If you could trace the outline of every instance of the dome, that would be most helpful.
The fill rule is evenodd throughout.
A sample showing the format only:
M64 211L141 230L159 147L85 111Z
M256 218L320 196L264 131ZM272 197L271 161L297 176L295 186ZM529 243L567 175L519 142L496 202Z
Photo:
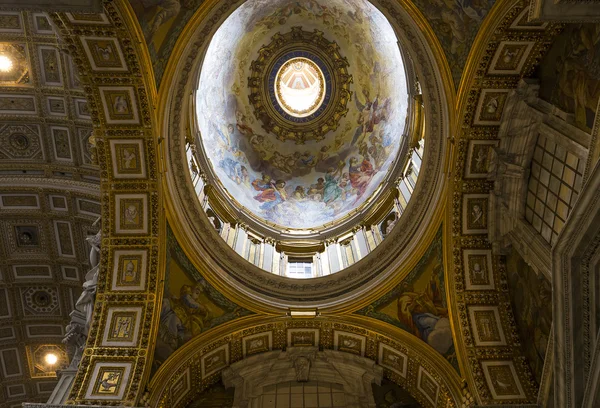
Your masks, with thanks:
M222 23L213 36L202 63L196 96L196 112L201 149L212 170L211 174L222 194L235 208L257 223L289 230L314 230L346 220L373 201L389 178L405 139L409 103L404 65L394 30L384 15L367 0L337 0L302 2L279 0L247 0Z
M163 87L170 90L163 109L167 114L162 126L166 141L165 158L171 227L176 237L186 242L186 252L213 283L239 294L249 294L257 303L275 305L341 305L370 290L412 262L422 236L434 233L446 178L443 168L449 125L443 76L418 22L402 4L362 0L313 0L309 2L247 0L236 3L227 3L197 16L179 47L182 53Z

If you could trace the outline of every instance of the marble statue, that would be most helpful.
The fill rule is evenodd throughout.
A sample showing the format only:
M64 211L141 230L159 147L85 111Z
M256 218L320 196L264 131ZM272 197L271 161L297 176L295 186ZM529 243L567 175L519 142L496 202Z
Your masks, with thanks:
M308 382L309 380L310 361L308 358L300 356L294 360L294 366L296 373L296 378L297 382Z
M85 314L85 333L87 334L92 319L93 305L95 297L98 279L100 256L101 230L96 235L86 238L86 240L91 246L89 258L91 267L85 277L86 280L83 285L83 291L76 303L76 308Z
M77 368L82 357L87 338L86 334L84 332L84 326L72 320L70 324L66 328L66 334L62 341L66 346L67 354L70 361L69 368Z
M86 240L91 246L89 257L91 269L87 272L83 286L83 291L76 303L75 308L70 314L71 320L69 324L66 328L66 334L62 341L66 346L67 351L70 361L69 368L76 369L82 357L86 342L92 318L94 302L96 293L100 260L101 230L95 235L87 237ZM96 225L100 221L99 217L92 225Z

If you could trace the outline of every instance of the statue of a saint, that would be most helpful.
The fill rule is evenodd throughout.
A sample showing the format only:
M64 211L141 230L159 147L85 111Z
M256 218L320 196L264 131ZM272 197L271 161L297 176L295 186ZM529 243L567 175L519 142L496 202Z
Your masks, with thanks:
M87 335L91 323L94 301L97 287L100 258L101 230L95 235L86 238L86 241L90 244L91 248L89 257L91 268L87 273L85 277L86 280L83 285L83 291L76 303L76 308L84 314L86 319L85 330L85 334Z
M297 382L308 382L309 380L310 361L307 357L299 356L294 361L294 366L296 373L296 378Z

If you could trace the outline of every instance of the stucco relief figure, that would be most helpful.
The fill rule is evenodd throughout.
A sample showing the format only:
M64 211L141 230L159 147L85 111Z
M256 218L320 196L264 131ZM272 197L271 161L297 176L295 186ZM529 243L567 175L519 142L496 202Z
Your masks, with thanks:
M124 96L119 95L115 98L113 106L115 112L121 114L125 114L129 112L128 102L127 101Z
M413 286L407 283L403 284L403 291L397 302L399 320L405 325L410 328L415 335L425 341L440 353L445 354L453 344L447 308L443 306L439 288L440 283L438 278L433 274L426 290L422 292L415 292Z
M488 151L489 147L485 148L486 147L480 147L477 151L477 157L475 158L476 164L475 162L475 167L476 171L481 172L485 172L487 169L487 163Z
M489 99L489 100L486 104L485 109L487 113L491 115L496 113L498 109L499 105L498 97L494 96Z
M488 339L493 339L497 336L494 336L495 332L493 326L492 327L492 322L489 316L484 315L480 317L478 322L480 326L481 330L481 338L485 340Z
M250 349L255 349L263 347L265 344L265 343L264 339L260 338L262 339L254 339L250 341L248 345Z
M479 262L475 262L471 270L472 280L475 282L484 282L487 280L486 271L482 269L480 264Z
M124 214L125 218L125 221L130 224L137 224L138 208L134 205L129 205L125 210Z
M476 204L472 206L471 215L471 224L475 226L482 226L483 224L483 212L480 205Z
M100 55L104 61L110 61L113 57L113 53L112 48L110 44L108 44L104 47L100 47L102 46L96 45L95 47L97 51Z
M123 158L123 167L126 169L130 169L135 167L134 163L137 161L137 156L135 152L135 151L128 149L124 149L122 150Z
M300 356L294 360L294 366L296 373L296 382L309 382L310 361L308 358Z
M502 62L507 65L511 63L516 55L519 53L519 49L511 49L507 47L504 50L502 58Z
M207 357L205 361L205 368L208 370L215 366L219 363L221 362L221 355L219 354L215 354L215 355Z

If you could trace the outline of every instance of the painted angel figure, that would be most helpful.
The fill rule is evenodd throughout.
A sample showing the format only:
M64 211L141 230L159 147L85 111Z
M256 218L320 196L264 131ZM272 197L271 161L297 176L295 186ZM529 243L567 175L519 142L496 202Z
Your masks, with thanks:
M355 99L356 106L359 112L357 120L358 127L356 130L351 143L353 145L362 137L366 136L366 134L372 131L374 126L373 121L374 113L377 109L379 96L377 96L372 102L369 98L369 92L365 89L363 89L363 94L367 101L363 104L360 102L358 96Z

